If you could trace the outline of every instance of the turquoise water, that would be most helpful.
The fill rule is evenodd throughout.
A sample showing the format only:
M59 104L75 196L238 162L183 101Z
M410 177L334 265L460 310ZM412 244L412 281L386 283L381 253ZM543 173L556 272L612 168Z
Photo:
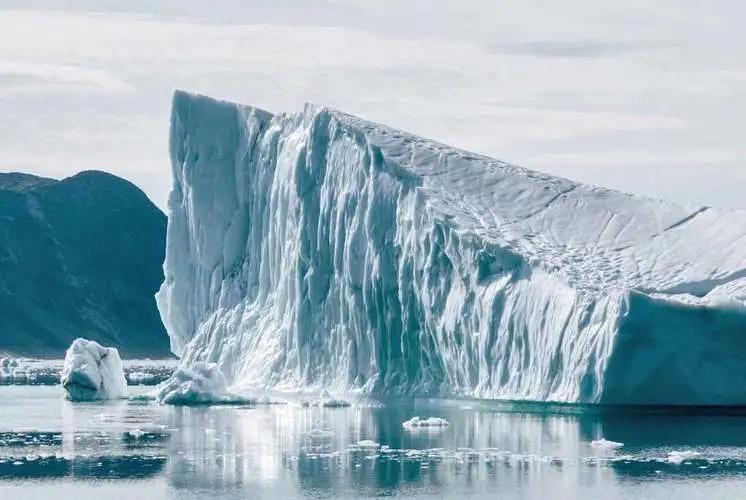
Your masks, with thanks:
M651 499L746 498L746 417L738 412L702 414L679 411L605 411L536 405L493 405L471 401L390 401L385 404L339 408L304 407L298 404L263 406L177 408L160 406L149 401L121 401L102 403L72 403L63 399L58 386L5 385L0 387L0 499L98 498L179 499L290 498L350 498L367 497L423 498L594 499L643 498ZM414 415L444 417L452 424L444 430L409 432L400 424ZM594 447L590 442L602 438L624 444L619 449ZM361 440L375 441L385 448L358 445ZM131 388L134 394L147 392L148 387Z

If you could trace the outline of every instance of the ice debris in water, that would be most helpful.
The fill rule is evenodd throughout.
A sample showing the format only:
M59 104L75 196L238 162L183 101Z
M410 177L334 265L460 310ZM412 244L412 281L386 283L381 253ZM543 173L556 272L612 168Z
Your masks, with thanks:
M346 400L332 397L330 393L326 390L323 390L320 395L319 401L319 405L325 407L330 408L334 408L349 407L350 403Z
M34 374L30 374L26 366L22 365L18 360L8 357L0 359L0 380L9 380L18 383L22 383L32 378Z
M180 366L170 378L157 387L155 397L157 401L164 404L181 405L228 404L236 404L256 402L256 398L237 394L228 390L228 385L224 376L216 363L198 362L188 367Z
M342 408L352 406L347 400L333 397L327 390L322 390L320 393L318 398L312 399L304 399L300 400L300 406L305 407L315 407L338 408Z
M591 441L591 446L595 448L612 449L624 447L624 443L607 440L603 438L602 439L596 440Z
M700 453L695 451L690 451L672 451L668 453L667 462L674 464L680 464L685 461L696 457L700 455Z
M328 439L334 436L332 430L322 429L313 429L308 432L308 437L315 439Z
M361 448L379 448L380 444L374 441L370 440L362 440L358 441L357 446Z
M5 357L0 359L0 377L11 377L14 370L18 365L18 362L14 359Z
M130 384L137 385L142 385L151 383L156 379L155 375L144 372L137 371L127 374L127 378Z
M115 399L126 396L127 390L127 384L121 360L117 348L104 347L94 341L78 337L67 350L61 374L61 383L66 392L69 399L75 401L85 401Z
M408 429L431 428L441 428L449 426L449 422L443 418L438 417L422 418L415 416L410 419L406 421L402 424L404 428Z

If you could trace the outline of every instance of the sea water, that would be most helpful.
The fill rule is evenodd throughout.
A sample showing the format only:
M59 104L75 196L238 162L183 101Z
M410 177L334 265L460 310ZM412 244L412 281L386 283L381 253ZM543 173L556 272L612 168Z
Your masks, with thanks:
M58 385L0 385L0 499L99 498L177 499L208 498L213 500L243 498L514 498L593 499L644 498L649 499L742 498L746 497L746 416L736 409L604 408L449 400L402 399L385 401L363 400L342 408L307 406L289 396L287 404L174 407L140 399L87 403L69 402ZM445 418L449 426L413 429L401 424L415 416ZM130 386L130 396L146 394L152 387ZM153 363L144 369L167 374L169 366L159 369Z

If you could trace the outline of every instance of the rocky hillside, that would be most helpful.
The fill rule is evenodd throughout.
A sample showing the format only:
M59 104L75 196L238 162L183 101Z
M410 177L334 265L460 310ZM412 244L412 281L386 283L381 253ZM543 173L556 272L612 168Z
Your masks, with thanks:
M162 265L165 248L166 217L135 185L113 175L97 171L87 171L59 181L20 173L0 173L0 351L26 356L49 357L61 356L74 338L82 336L119 349L125 357L162 357L169 354L169 344L156 307L154 296L163 278Z

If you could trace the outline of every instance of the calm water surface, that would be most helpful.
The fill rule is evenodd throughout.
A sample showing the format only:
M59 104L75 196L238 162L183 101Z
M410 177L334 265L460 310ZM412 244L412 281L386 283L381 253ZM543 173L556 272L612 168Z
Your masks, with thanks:
M181 499L394 497L399 498L607 499L628 498L665 499L746 498L746 416L737 414L686 414L682 412L618 412L532 406L493 405L469 401L391 401L382 406L363 405L346 408L310 408L295 404L264 406L178 408L161 406L149 401L121 401L102 403L72 403L63 399L59 387L40 385L8 385L0 387L0 499L98 498ZM452 423L445 430L408 432L400 424L414 415L444 417ZM620 449L600 448L590 443L601 438L625 444ZM149 387L134 387L131 394L145 393ZM362 441L367 439L383 446L378 448Z

